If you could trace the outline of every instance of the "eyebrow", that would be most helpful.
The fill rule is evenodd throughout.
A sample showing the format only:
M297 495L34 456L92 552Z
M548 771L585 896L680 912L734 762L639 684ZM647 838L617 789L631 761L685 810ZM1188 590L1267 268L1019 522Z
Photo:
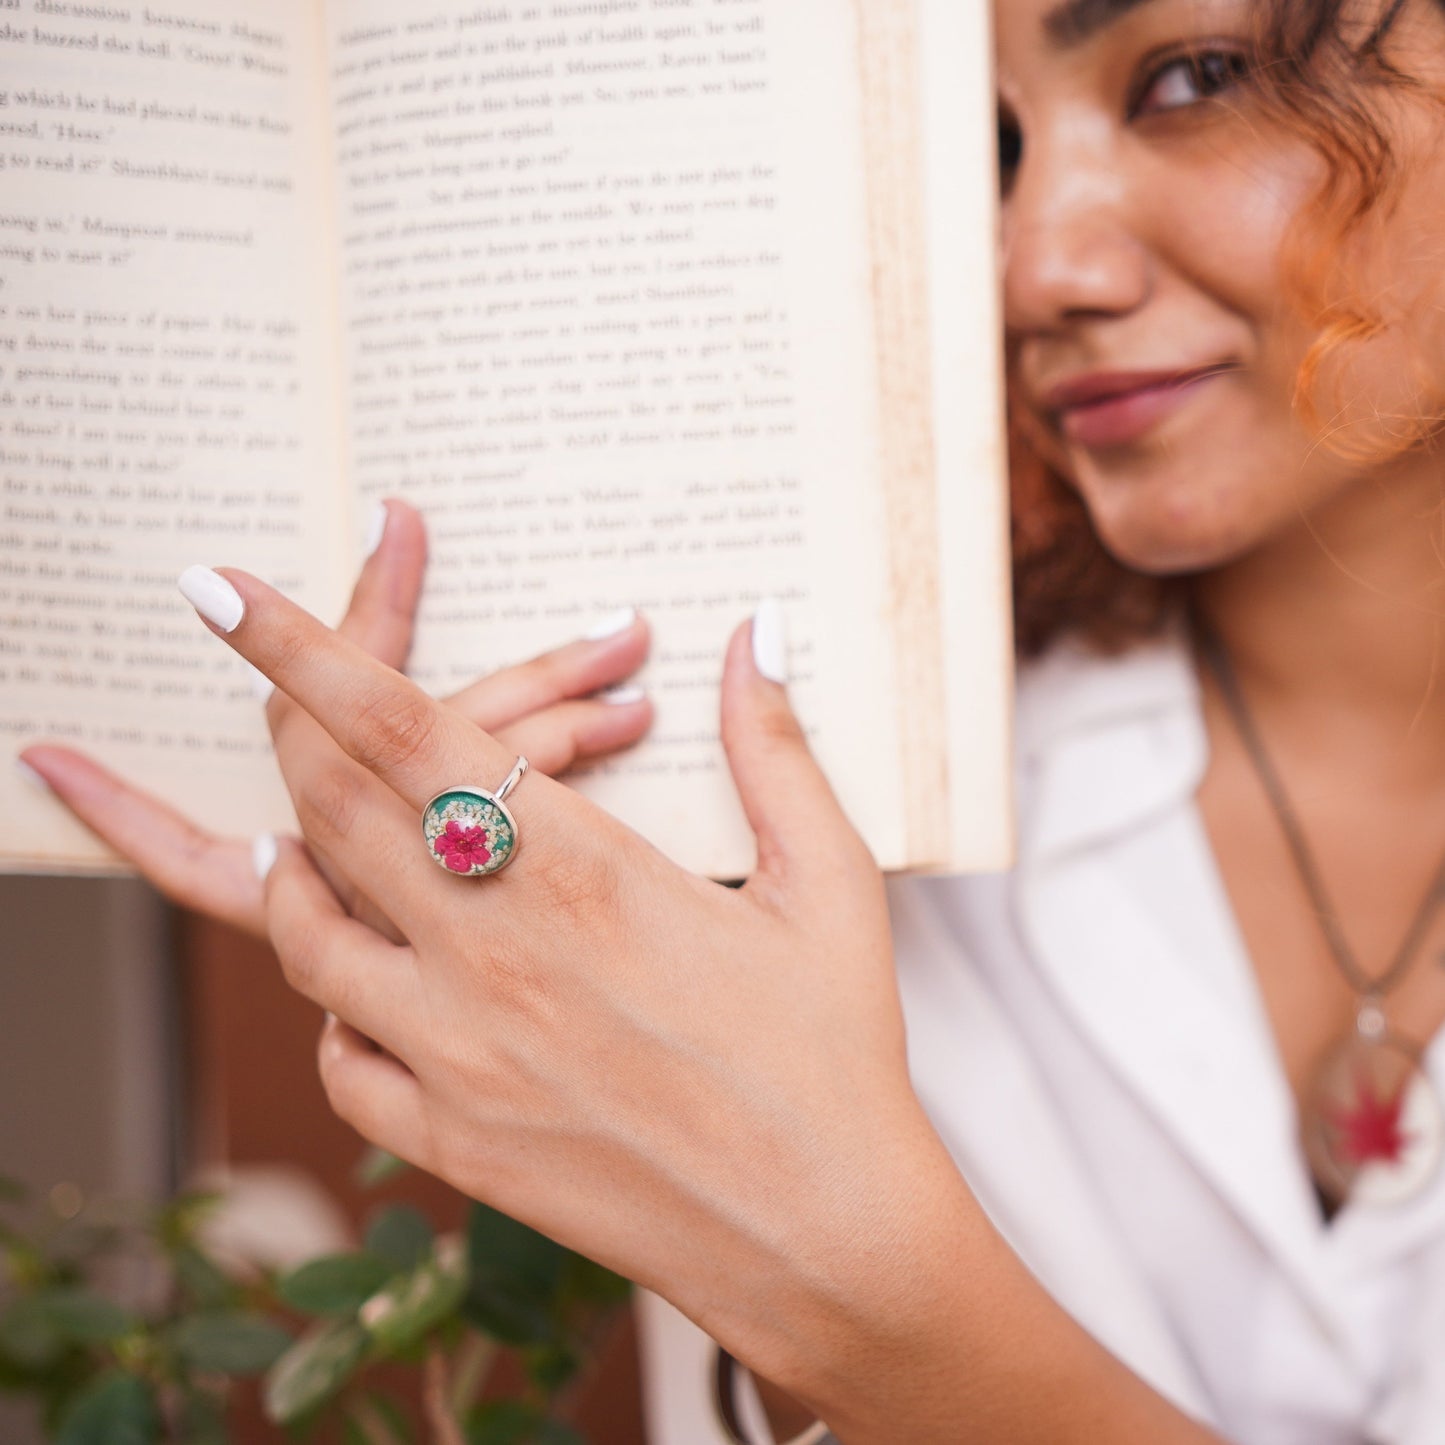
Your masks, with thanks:
M1057 49L1073 49L1081 46L1100 32L1151 0L1064 0L1045 15L1042 29Z

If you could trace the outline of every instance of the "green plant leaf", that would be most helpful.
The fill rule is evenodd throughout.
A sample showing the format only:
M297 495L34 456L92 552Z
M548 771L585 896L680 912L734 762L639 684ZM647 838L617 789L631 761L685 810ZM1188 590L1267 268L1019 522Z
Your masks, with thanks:
M547 1422L543 1412L531 1404L516 1400L496 1400L479 1405L469 1416L465 1426L467 1445L528 1445L536 1439L537 1432Z
M223 1198L221 1193L210 1191L193 1191L176 1196L156 1214L153 1228L156 1237L166 1249L175 1250L192 1242L199 1227L219 1206Z
M10 1304L0 1315L0 1350L16 1364L29 1369L41 1369L58 1358L65 1348L65 1342L38 1296L23 1296Z
M121 1372L109 1372L96 1380L78 1396L62 1418L55 1445L154 1445L161 1437L161 1420L149 1387L135 1376Z
M359 1317L380 1351L392 1355L406 1350L458 1311L468 1289L465 1250L457 1238L439 1240L430 1259L409 1273L395 1278L362 1306Z
M302 1419L340 1391L365 1361L371 1342L369 1334L354 1320L332 1320L317 1325L293 1345L272 1368L265 1380L263 1398L266 1414L273 1423L289 1424Z
M210 1259L192 1245L181 1245L170 1256L177 1280L182 1288L202 1308L215 1308L235 1302L242 1293L239 1287Z
M182 1406L179 1433L179 1439L186 1445L228 1445L229 1435L224 1398L202 1390L193 1390L186 1394Z
M557 1343L527 1352L524 1364L528 1378L547 1396L555 1395L568 1381L574 1377L583 1364L582 1358L575 1348L565 1343Z
M396 1271L388 1261L369 1253L327 1255L302 1265L279 1280L277 1287L282 1299L296 1309L305 1313L328 1315L353 1315L363 1303L381 1289Z
M0 1346L16 1359L31 1366L45 1364L69 1344L89 1345L111 1342L136 1329L138 1322L119 1306L90 1291L77 1286L57 1286L15 1300L0 1317Z
M611 1306L622 1304L629 1298L632 1287L630 1280L579 1254L572 1253L569 1258L565 1274L564 1292L568 1298L581 1303Z
M363 1246L368 1252L387 1261L398 1271L414 1269L431 1254L435 1232L425 1215L409 1205L398 1204L389 1206L375 1215L367 1229Z
M542 1425L535 1438L535 1445L587 1445L585 1438L568 1425L560 1421L549 1420Z
M479 1202L471 1208L468 1235L470 1281L463 1311L470 1322L506 1343L520 1345L547 1343L557 1335L556 1304L570 1252L547 1237Z
M409 1164L384 1150L373 1147L365 1150L354 1171L354 1177L358 1185L369 1190L409 1172L411 1168Z
M258 1313L217 1313L195 1315L181 1321L170 1334L171 1341L179 1357L194 1369L234 1376L259 1374L270 1368L292 1344L292 1335Z
M498 1400L481 1405L469 1415L465 1428L467 1445L586 1445L585 1439L569 1426L548 1418L542 1410L526 1402L511 1400Z

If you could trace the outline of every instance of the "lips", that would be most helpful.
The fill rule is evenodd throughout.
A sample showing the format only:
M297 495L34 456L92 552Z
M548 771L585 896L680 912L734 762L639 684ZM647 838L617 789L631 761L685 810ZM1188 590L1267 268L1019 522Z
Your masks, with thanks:
M1185 370L1123 371L1092 373L1070 379L1049 389L1042 398L1044 407L1055 416L1066 439L1087 447L1118 446L1137 440L1166 417L1178 411L1200 391L1230 368L1218 364Z

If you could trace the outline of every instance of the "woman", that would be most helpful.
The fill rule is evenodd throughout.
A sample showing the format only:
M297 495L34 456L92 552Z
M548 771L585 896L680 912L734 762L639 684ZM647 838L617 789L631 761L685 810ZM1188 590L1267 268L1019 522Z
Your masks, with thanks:
M740 629L727 656L722 720L733 772L761 845L758 874L738 893L685 876L549 778L529 778L515 797L528 848L504 878L463 898L414 846L415 819L441 779L502 777L523 749L558 771L577 753L625 744L647 721L575 699L634 668L646 644L641 624L484 684L447 711L245 574L193 573L188 593L217 633L275 681L276 746L309 840L361 923L296 844L283 844L265 885L268 930L294 984L330 1010L320 1065L335 1108L369 1137L648 1285L850 1442L1075 1441L1427 1442L1445 1421L1445 1186L1435 1160L1431 1093L1445 1092L1441 1050L1426 1053L1424 1083L1371 1071L1430 1043L1445 1016L1444 929L1433 880L1445 841L1445 697L1440 688L1440 429L1444 408L1445 7L1432 0L1011 0L997 8L1008 318L1016 422L1021 639L1038 653L1020 693L1022 856L1010 879L903 881L885 889L804 750L761 627ZM184 859L179 824L71 755L47 748L25 754L70 804L176 895L240 919L258 911L231 846L224 888ZM345 630L396 659L420 568L416 520L396 505ZM1322 1081L1317 1065L1344 1050L1349 1066ZM1403 1203L1365 1202L1379 1178Z

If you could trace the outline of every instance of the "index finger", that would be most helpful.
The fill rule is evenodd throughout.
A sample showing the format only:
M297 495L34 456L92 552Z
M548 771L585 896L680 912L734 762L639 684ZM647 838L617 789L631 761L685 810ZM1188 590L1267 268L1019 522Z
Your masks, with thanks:
M427 544L421 516L400 500L378 501L371 527L371 542L358 574L347 609L335 629L391 668L403 670L412 644L416 614L425 573ZM289 710L285 693L272 692L270 680L257 675L266 688L262 696L273 735Z
M256 578L240 570L191 567L181 576L180 589L211 628L319 723L347 754L382 780L418 812L438 793L452 787L470 786L496 791L516 759L488 734L441 705L410 680L385 665ZM557 807L551 781L538 777L528 783L528 812Z

